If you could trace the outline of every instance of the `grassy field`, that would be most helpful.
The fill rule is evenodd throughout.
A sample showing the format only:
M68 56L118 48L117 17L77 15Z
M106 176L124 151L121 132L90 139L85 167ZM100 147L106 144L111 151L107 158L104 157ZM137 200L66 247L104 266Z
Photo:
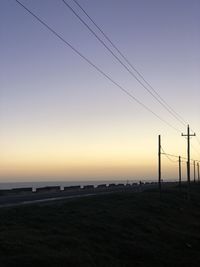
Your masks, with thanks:
M150 266L191 267L200 266L200 185L194 185L192 189L191 201L187 202L184 191L181 195L176 188L163 192L161 202L157 191L149 191L138 194L132 193L118 193L110 195L96 196L53 203L0 209L0 266L18 266L22 267L39 266L74 266L117 266Z

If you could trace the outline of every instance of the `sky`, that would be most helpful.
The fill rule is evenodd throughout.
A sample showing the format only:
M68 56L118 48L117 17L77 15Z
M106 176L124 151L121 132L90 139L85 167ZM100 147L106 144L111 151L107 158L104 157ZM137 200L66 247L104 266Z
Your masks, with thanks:
M177 131L149 112L102 75L35 19L14 0L0 0L0 125L0 182L16 181L61 180L150 179L157 179L158 134L161 135L163 150L168 153L186 157L186 140L181 136L181 132L186 133L186 127L169 114L119 63L77 18L61 0L21 0L21 2L50 26L68 42L125 89L160 117L179 131ZM200 0L77 0L80 4L159 94L191 127L200 139L199 113L200 85ZM177 178L178 172L177 162L172 162L163 155L162 159L163 179ZM191 158L200 160L200 142L193 136ZM88 19L73 0L66 0L91 27L96 30ZM109 43L99 35L110 48ZM183 171L185 177L185 165Z

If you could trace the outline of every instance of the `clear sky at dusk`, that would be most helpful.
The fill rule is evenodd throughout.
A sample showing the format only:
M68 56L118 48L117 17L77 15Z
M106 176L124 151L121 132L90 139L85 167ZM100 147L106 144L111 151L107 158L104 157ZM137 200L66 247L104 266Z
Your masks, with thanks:
M104 77L50 32L33 17L29 14L14 0L0 0L0 74L0 181L83 179L113 179L157 178L157 136L161 133L163 146L167 153L186 156L186 141L179 133L151 114ZM81 5L117 46L137 69L175 111L183 117L200 138L200 126L199 122L200 110L200 16L200 0L77 0ZM154 112L182 132L186 133L186 127L175 119L131 76L74 15L61 0L20 0L25 5L90 60ZM163 158L164 178L177 177L177 164ZM192 138L192 158L200 160L200 144L196 138ZM88 23L96 30L88 19L72 0L66 0L80 15ZM110 46L101 34L100 37Z

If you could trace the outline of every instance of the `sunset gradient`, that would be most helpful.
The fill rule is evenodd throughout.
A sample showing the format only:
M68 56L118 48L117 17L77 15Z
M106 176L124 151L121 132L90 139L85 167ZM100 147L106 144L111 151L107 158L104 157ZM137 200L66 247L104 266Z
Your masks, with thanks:
M1 60L0 93L0 182L11 181L58 180L157 179L157 138L161 133L163 149L172 154L186 156L186 140L181 136L181 132L186 132L186 128L177 121L146 92L85 28L61 1L49 0L37 0L21 1L87 57L162 118L177 128L180 132L174 130L144 109L102 76L27 13L13 0L1 0L0 5L1 43L0 56ZM97 22L164 99L190 124L200 139L200 128L199 121L200 107L199 103L200 95L200 45L200 0L175 0L171 1L145 0L86 0L79 1L92 17ZM162 157L164 179L177 178L177 163ZM200 160L200 143L193 137L192 158ZM74 7L78 10L73 1L67 1ZM186 176L184 165L183 171Z

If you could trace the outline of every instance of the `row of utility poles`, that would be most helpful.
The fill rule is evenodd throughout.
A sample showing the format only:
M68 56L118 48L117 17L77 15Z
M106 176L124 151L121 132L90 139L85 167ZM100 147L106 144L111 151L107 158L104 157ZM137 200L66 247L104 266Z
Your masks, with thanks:
M188 124L187 129L187 134L183 134L182 132L181 136L183 136L187 138L187 178L187 195L189 200L190 198L190 186L191 180L190 171L191 173L190 166L191 162L190 155L190 138L197 135L195 133L193 134L190 133L190 128ZM158 138L158 182L160 197L161 195L161 184L162 180L161 167L161 157L162 151L161 140L161 135L159 135ZM193 161L194 167L194 182L196 182L196 166L197 168L197 172L198 182L200 181L199 164L199 162L196 162L195 160ZM181 167L182 160L181 156L178 156L179 170L179 185L181 189L181 187L182 174Z
M199 183L200 181L200 179L199 174L200 176L199 169L199 162L195 160L193 160L193 164L194 168L193 172L194 176L193 175L194 180L192 181L196 182L196 168L197 170L197 179ZM182 163L182 159L181 156L177 157L180 159L178 159L179 165L179 184L181 184L182 176L182 170L181 172L182 166L181 167ZM187 164L188 166L188 161L186 162ZM187 180L190 182L190 181L188 178ZM188 169L187 167L187 171L188 173Z

